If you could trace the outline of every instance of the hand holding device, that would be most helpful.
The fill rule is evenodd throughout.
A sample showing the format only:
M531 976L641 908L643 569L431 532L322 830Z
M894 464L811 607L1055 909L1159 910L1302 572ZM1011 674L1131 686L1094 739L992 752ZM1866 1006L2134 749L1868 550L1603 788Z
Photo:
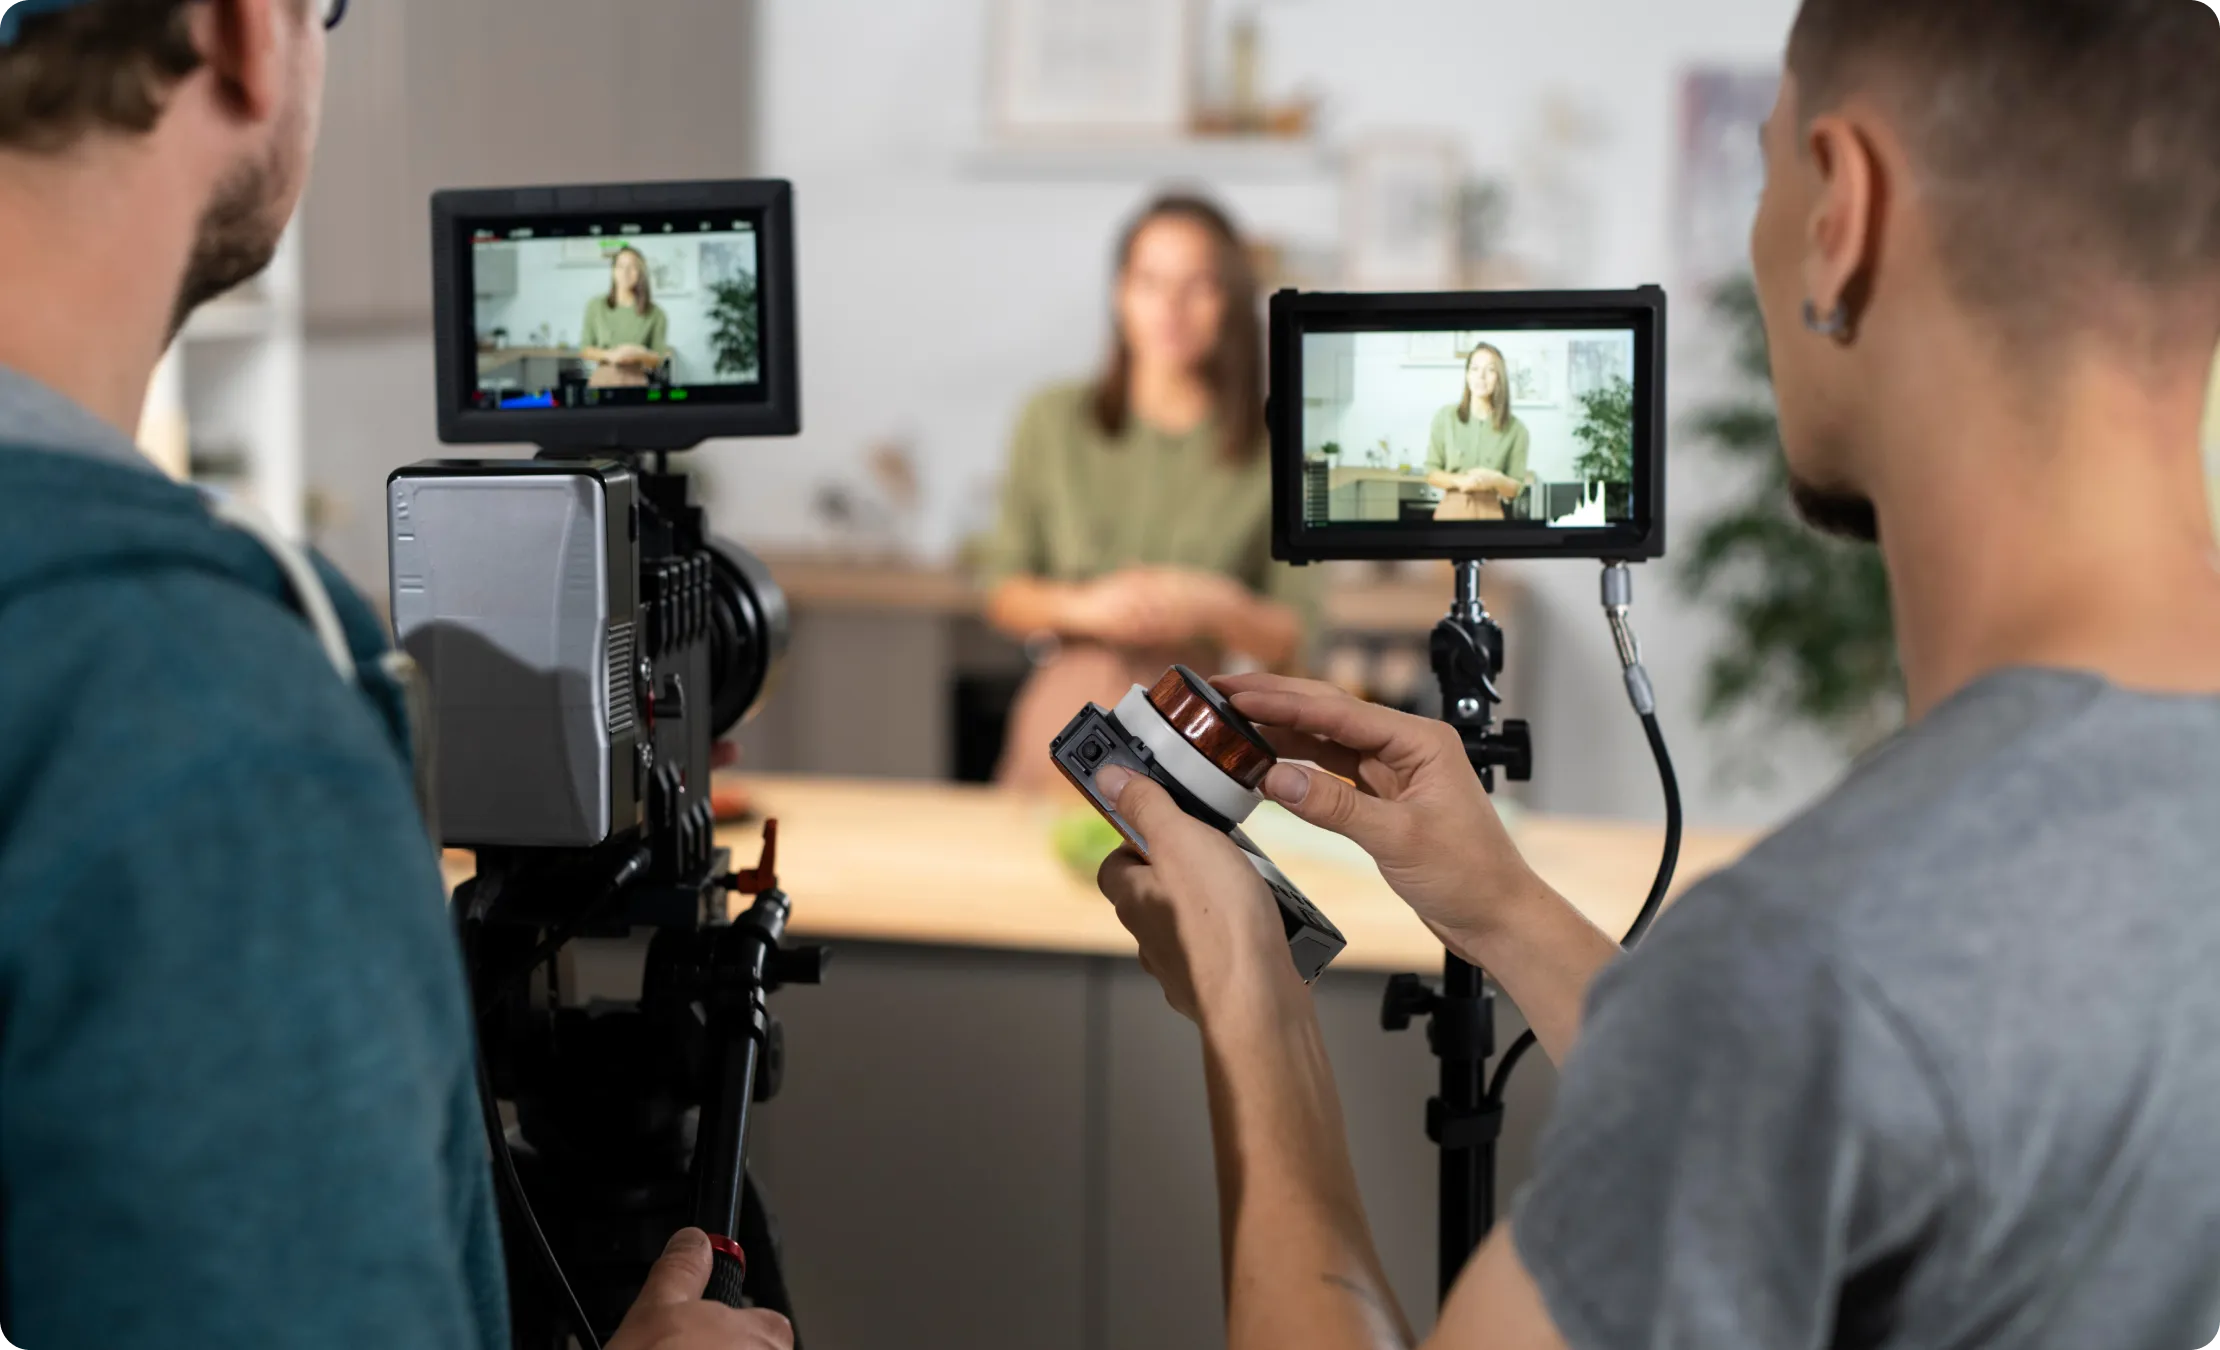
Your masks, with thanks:
M709 1239L699 1229L686 1229L673 1236L606 1350L792 1350L793 1334L787 1319L773 1311L737 1310L703 1296L711 1276L713 1252Z
M1361 701L1326 683L1260 674L1221 678L1216 685L1259 727L1283 757L1261 783L1265 794L1304 820L1349 838L1373 857L1386 881L1453 952L1471 953L1474 939L1488 930L1503 903L1550 892L1517 851L1473 769L1455 728ZM1299 767L1288 759L1309 761L1325 770Z
M1103 862L1097 882L1140 947L1142 969L1158 981L1171 1008L1192 1021L1205 1022L1205 997L1224 993L1246 1007L1260 982L1288 994L1301 988L1287 957L1286 935L1266 884L1240 848L1226 835L1185 814L1164 788L1145 776L1114 766L1102 772L1099 785L1121 815L1151 841L1147 859L1122 849Z
M1144 862L1154 862L1151 839L1140 823L1122 813L1118 801L1131 788L1117 773L1151 778L1184 814L1229 838L1278 909L1284 945L1303 981L1312 982L1345 946L1344 938L1239 828L1262 800L1254 789L1276 761L1268 742L1217 690L1186 667L1174 666L1150 689L1136 684L1113 711L1089 703L1054 740L1049 748L1055 766L1112 824ZM1208 905L1207 890L1194 903Z

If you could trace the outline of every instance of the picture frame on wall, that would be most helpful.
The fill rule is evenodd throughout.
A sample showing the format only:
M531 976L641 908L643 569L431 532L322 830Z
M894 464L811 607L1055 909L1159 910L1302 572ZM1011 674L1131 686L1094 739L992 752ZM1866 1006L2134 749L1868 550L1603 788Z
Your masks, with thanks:
M991 23L989 119L993 133L1000 139L1055 138L1150 139L1184 136L1191 122L1198 46L1198 0L994 0Z
M1780 81L1778 69L1699 66L1683 72L1680 99L1680 148L1676 190L1675 250L1679 283L1697 293L1707 292L1723 281L1748 271L1748 234L1766 179L1759 134L1777 99Z
M1510 376L1512 407L1517 408L1554 408L1560 404L1556 353L1545 351L1513 350L1505 353Z
M1464 152L1453 140L1439 136L1414 135L1372 138L1355 144L1348 153L1344 199L1346 285L1359 291L1437 290L1455 287L1462 257Z

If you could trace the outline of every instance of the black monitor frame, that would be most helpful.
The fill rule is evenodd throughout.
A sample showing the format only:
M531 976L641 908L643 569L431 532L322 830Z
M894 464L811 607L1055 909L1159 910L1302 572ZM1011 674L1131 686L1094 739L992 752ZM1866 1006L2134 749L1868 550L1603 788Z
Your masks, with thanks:
M1661 557L1665 551L1666 295L1660 287L1625 291L1576 291L1337 294L1280 291L1270 299L1270 395L1267 412L1272 452L1274 557L1296 564L1351 559L1472 559L1565 558L1640 561ZM1635 335L1635 374L1632 521L1602 527L1568 528L1503 522L1312 526L1303 518L1303 337L1306 333L1548 329L1625 328Z
M439 436L449 444L528 444L571 453L689 449L710 438L794 435L801 427L792 187L784 180L744 180L441 191L431 199ZM567 218L594 223L631 213L696 212L747 217L756 225L762 360L761 397L742 402L540 410L483 410L470 407L477 358L473 296L473 230L489 226Z

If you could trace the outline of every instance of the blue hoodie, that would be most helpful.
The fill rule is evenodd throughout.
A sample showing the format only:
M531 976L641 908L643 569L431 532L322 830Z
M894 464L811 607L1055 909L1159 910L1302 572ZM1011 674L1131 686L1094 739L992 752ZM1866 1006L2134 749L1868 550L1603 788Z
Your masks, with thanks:
M17 405L75 408L11 372L0 372L0 1295L6 1336L34 1350L171 1346L497 1349L509 1344L498 1229L478 1110L467 996L433 850L416 815L407 761L376 701L339 680L260 545L211 519L196 495L129 461L128 446L77 409L73 429L112 444L64 451L4 448L29 439ZM335 577L330 585L359 657L383 646L376 619Z

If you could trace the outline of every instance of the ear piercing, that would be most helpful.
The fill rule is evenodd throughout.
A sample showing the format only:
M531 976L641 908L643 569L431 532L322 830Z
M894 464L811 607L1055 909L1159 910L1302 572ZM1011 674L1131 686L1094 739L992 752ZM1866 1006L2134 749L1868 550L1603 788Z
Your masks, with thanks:
M1813 332L1839 342L1847 342L1851 333L1851 325L1847 306L1839 301L1824 318L1820 315L1814 302L1808 299L1803 304L1803 322Z

